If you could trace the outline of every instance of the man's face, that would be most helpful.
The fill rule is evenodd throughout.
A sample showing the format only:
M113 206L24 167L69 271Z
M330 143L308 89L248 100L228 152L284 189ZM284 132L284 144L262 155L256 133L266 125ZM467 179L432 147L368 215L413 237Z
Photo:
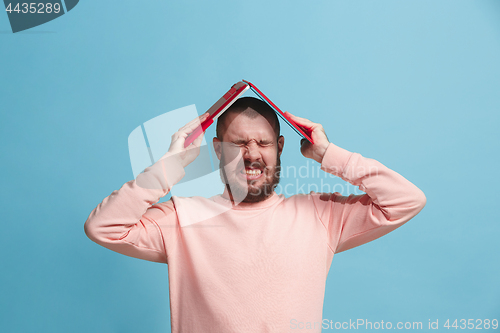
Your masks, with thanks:
M279 181L280 157L285 139L281 136L277 140L275 131L267 119L260 115L255 118L251 118L243 114L230 113L226 116L225 123L226 127L221 141L214 137L214 147L220 162L221 175L228 191L232 196L234 202L258 202L266 199L272 194L275 186Z

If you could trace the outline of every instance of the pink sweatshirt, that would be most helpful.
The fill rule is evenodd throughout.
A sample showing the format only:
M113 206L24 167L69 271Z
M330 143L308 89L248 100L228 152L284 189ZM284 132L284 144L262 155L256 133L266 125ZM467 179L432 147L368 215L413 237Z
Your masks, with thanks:
M196 333L201 332L298 332L301 323L318 323L307 332L320 332L326 280L334 254L360 245L375 239L397 228L415 216L425 205L426 199L422 191L400 175L376 161L330 144L322 161L321 169L336 175L356 186L368 194L343 196L338 193L313 193L286 197L276 194L262 202L249 204L243 203L235 207L220 195L211 198L195 197L174 197L167 202L156 204L185 173L177 158L167 156L134 180L129 182L106 198L93 210L85 224L85 232L93 241L109 249L133 257L168 264L172 332ZM137 184L143 174L156 182L156 189L146 189Z

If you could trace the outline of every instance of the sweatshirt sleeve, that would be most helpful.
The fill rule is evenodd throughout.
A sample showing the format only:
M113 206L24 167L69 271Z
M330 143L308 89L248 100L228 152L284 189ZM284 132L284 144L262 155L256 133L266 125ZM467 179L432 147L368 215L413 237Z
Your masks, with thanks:
M422 191L402 176L386 167L377 161L343 149L333 144L330 144L322 160L321 169L335 175L356 186L367 194L359 195L342 196L338 193L326 193L313 195L313 200L321 220L327 230L329 245L334 252L338 253L366 243L378 238L401 226L422 210L426 203L426 197Z
M102 246L119 253L129 256L154 262L167 263L167 248L165 242L170 241L164 238L175 238L175 228L164 228L170 226L176 226L178 222L177 216L171 200L166 203L155 205L159 200L169 192L172 186L184 177L184 170L177 156L167 153L164 157L148 168L135 179L126 183L118 190L113 192L107 197L93 210L85 223L84 228L86 235L93 241ZM168 230L170 234L162 232L162 229Z

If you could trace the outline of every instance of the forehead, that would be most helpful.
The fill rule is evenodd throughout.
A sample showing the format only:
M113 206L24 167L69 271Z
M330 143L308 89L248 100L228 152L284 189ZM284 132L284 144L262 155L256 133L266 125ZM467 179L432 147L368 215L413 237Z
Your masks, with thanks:
M259 114L254 117L250 117L243 113L238 114L234 113L229 113L225 119L223 124L224 132L223 139L224 141L243 140L273 140L276 136L275 130L269 120Z

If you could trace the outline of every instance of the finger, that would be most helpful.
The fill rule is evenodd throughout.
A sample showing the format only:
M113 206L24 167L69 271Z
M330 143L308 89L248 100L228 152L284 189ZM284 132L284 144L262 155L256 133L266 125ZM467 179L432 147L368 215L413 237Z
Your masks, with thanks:
M202 131L201 123L195 123L191 125L190 126L183 129L183 132L186 136L192 133L195 134L192 132L197 132L201 133Z
M201 134L194 140L190 146L199 147L200 147L204 137L204 133Z
M301 153L307 141L305 138L302 138L300 142L300 143Z
M310 150L311 144L308 140L304 139L302 139L301 142L301 146L300 150L303 156L307 157L309 156L308 152L309 148Z
M295 123L304 128L308 130L314 130L319 124L313 122L303 118L299 118L297 119L292 119Z
M307 128L312 128L317 124L305 118L302 118L294 115L288 112L286 112L287 115L298 124Z
M193 129L197 126L201 124L201 122L202 122L208 118L209 114L208 112L207 112L202 115L196 118L189 122L178 130L180 131L184 131L188 129Z
M187 130L181 134L184 147L187 147L192 145L194 141L201 137L202 138L203 137L203 133L201 125L198 126L192 130Z
M192 142L186 147L183 149L191 149L198 148L200 147L203 140L203 134L201 134ZM185 140L184 141L185 143Z
M208 118L209 114L207 111L206 113L194 119L181 128L180 130L187 129L192 129L198 126L204 121Z
M178 131L180 137L182 137L185 139L190 135L194 135L198 136L203 134L203 131L201 123L194 123L189 126L186 126L182 128Z
M302 149L306 149L310 147L311 145L311 144L307 139L303 138L301 140L301 147Z

